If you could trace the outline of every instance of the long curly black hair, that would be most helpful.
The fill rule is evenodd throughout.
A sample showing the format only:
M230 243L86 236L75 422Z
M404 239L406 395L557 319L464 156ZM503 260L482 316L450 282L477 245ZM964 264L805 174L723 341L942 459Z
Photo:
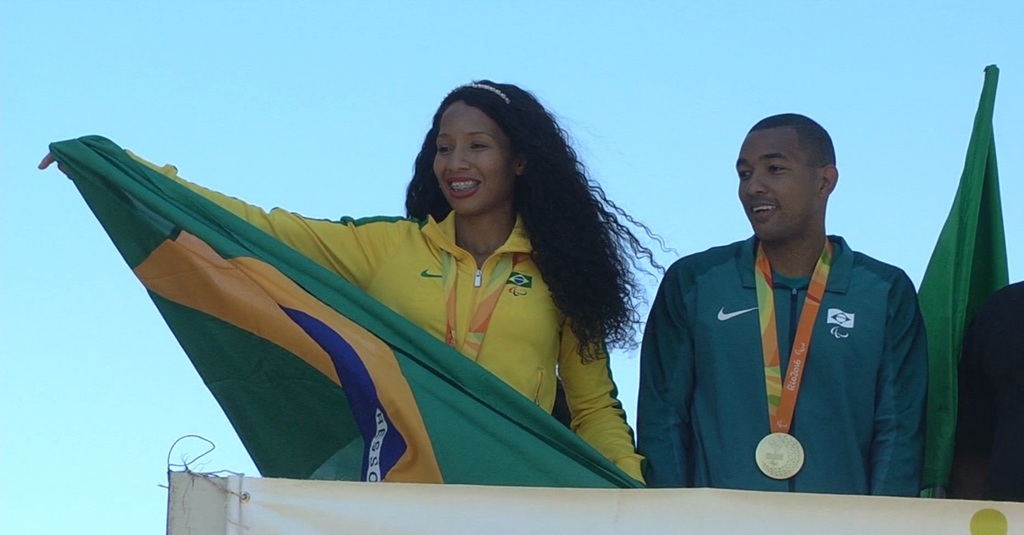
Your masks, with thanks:
M580 341L582 359L585 363L605 356L605 347L636 348L635 336L640 320L636 307L642 299L642 289L631 268L643 269L641 258L661 270L652 253L622 221L642 229L651 238L660 241L646 226L635 220L607 198L601 187L588 179L585 168L568 142L566 133L532 94L514 85L481 80L455 89L444 98L433 117L432 125L415 160L414 175L407 189L406 208L409 218L424 219L429 215L440 222L453 210L442 193L433 169L438 131L442 115L450 104L459 101L482 111L499 125L511 141L512 153L526 157L525 172L516 179L514 205L523 222L533 249L532 256L550 290L555 304L569 320L572 330Z

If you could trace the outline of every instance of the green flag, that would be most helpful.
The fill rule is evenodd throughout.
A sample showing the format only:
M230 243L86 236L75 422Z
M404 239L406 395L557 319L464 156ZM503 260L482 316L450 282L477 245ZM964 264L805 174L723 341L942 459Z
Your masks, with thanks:
M599 453L504 382L323 267L241 219L141 163L105 138L88 137L51 144L51 152L72 179L134 273L138 276L199 373L224 410L262 475L271 477L567 487L640 487Z
M1008 284L1008 271L992 122L999 68L992 64L985 69L985 82L968 147L964 169L952 207L928 264L919 292L919 299L928 335L929 357L929 382L925 463L923 477L924 488L944 487L948 484L953 454L957 400L957 368L964 330L977 309L994 291Z

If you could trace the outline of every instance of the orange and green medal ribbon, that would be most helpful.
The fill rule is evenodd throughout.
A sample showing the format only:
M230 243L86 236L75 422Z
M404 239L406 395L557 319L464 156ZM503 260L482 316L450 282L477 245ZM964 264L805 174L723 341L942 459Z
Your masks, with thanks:
M774 300L772 271L762 245L758 244L755 273L757 299L761 333L770 428L772 433L786 433L790 430L801 381L806 367L812 332L823 297L833 258L832 244L826 241L812 275L800 317L787 369L785 387L781 376L780 357Z
M456 310L457 306L456 295L458 266L452 254L444 253L442 260L442 272L443 290L446 296L447 323L445 337L445 342L473 360L477 358L496 305L515 266L525 255L521 253L507 254L501 256L497 265L478 293L478 299L474 306L465 340L460 348L456 340Z

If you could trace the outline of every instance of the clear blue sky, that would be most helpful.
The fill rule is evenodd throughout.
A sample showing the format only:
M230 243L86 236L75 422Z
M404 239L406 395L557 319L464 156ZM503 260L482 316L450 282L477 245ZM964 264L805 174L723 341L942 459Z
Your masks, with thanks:
M844 235L854 248L904 268L918 284L955 193L987 64L1002 68L994 119L1012 280L1024 280L1024 3L1017 0L966 2L588 2L398 2L172 2L0 0L0 215L0 315L0 531L7 533L163 533L166 503L165 474L168 449L180 435L201 434L218 445L195 469L257 473L233 431L143 290L116 252L71 183L56 172L34 170L50 141L101 133L156 163L175 163L184 177L268 208L277 205L314 217L400 215L414 156L440 99L454 86L484 77L529 88L558 115L592 172L612 199L650 226L677 252L658 254L662 261L747 237L751 233L736 198L735 157L746 130L762 116L791 111L805 113L829 128L837 147L840 181L829 207L827 231ZM621 397L633 417L638 363L635 353L613 355ZM201 453L203 445L192 442L176 449L172 462Z

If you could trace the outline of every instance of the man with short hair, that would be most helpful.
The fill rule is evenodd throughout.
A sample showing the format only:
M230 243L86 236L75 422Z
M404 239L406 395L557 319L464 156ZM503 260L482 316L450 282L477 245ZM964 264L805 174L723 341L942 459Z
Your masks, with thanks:
M825 235L825 206L839 179L834 150L828 133L816 122L802 115L786 114L765 118L747 133L737 161L740 200L755 236L678 260L667 272L652 308L643 341L638 418L638 447L646 459L645 478L654 487L711 487L756 490L916 496L920 490L927 369L926 338L913 285L903 271L852 250L841 237Z

